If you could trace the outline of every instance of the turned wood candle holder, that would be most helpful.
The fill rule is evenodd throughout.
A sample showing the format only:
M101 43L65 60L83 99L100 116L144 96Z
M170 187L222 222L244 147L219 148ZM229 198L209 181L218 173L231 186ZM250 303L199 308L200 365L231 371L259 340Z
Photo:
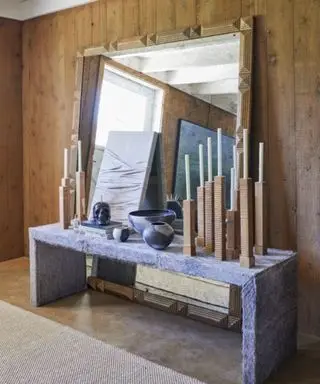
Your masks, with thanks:
M254 229L253 224L253 198L252 183L252 179L248 178L249 179L240 179L240 222L241 248L240 263L241 267L249 268L254 267L255 263L255 259L253 253L253 233Z
M70 179L68 178L63 178L61 184L59 188L59 220L60 224L63 229L68 229L70 225L71 219L71 194Z
M183 251L184 255L192 256L196 256L195 237L195 209L196 205L194 200L183 200L183 230L184 242Z
M214 236L214 181L207 181L205 184L205 253L210 254L214 252L214 245L215 241Z
M238 232L239 234L238 219L237 221L238 216L239 216L237 211L232 210L228 210L226 216L226 234L227 232L226 241L226 260L231 260L238 259L239 257L239 249L237 245L237 237L239 237Z
M205 187L199 186L197 189L197 216L198 234L196 239L196 243L198 247L204 247L205 245Z
M216 176L214 179L214 219L215 255L216 259L221 261L226 260L226 224L225 201L225 176Z
M266 219L267 215L266 208L266 182L256 182L255 185L255 253L258 255L263 255L267 254L267 224Z

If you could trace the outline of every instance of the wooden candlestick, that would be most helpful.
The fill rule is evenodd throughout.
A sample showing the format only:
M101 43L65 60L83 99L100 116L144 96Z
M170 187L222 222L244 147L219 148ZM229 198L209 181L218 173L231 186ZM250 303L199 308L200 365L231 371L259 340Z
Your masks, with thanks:
M235 232L236 238L235 240L236 244L236 248L238 251L238 257L240 252L241 247L241 243L240 226L241 228L240 221L240 190L238 189L234 191L234 201L235 221L235 228L236 234Z
M204 247L205 245L205 187L199 186L197 189L197 217L198 231L198 235L196 239L196 243L198 247Z
M59 188L59 218L60 224L63 229L68 229L70 225L71 219L71 205L70 207L71 199L71 194L70 179L68 178L63 178L61 184Z
M205 184L205 250L206 254L210 254L214 252L214 181L207 181Z
M267 252L267 226L266 219L267 215L266 210L266 182L256 182L255 185L255 253L259 255L265 255Z
M82 221L82 220L86 219L86 214L85 193L85 172L81 171L82 172L78 171L77 173L76 171L76 213L78 220Z
M253 198L252 183L252 179L248 178L249 179L240 179L240 221L241 229L240 227L241 241L241 248L240 263L241 267L252 268L255 264L255 259L253 253Z
M225 176L216 176L214 179L214 217L215 239L215 255L216 259L221 261L226 260L226 225L225 202Z
M226 241L226 260L231 260L238 259L239 257L239 249L237 245L237 235L238 231L237 222L238 211L229 210L227 211L226 220L226 234L227 232Z
M183 200L183 228L184 244L183 251L184 255L192 256L196 256L195 237L195 200Z

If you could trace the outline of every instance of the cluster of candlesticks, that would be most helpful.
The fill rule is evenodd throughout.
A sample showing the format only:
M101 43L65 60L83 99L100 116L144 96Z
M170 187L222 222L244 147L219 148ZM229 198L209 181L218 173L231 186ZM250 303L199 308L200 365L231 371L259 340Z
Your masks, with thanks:
M226 211L225 204L225 178L222 173L222 132L219 128L217 134L217 176L212 177L213 170L212 165L212 142L209 136L207 143L208 167L208 179L205 183L204 166L204 144L199 144L199 160L200 184L197 189L197 210L195 201L191 199L190 166L190 159L188 153L185 156L186 190L186 199L183 203L184 217L184 247L183 251L185 255L196 256L196 246L204 249L206 254L215 254L216 259L223 261L228 260L240 259L240 266L250 268L255 264L253 245L255 241L255 254L262 255L266 253L266 227L265 223L266 215L266 188L263 176L263 161L264 143L259 144L259 181L255 183L255 201L253 205L253 190L252 179L248 177L249 172L248 165L249 138L247 129L243 129L243 170L240 176L240 157L237 153L235 145L233 149L233 166L231 170L230 209ZM195 231L197 219L197 238Z
M80 140L78 143L78 170L76 173L76 178L75 191L71 184L71 180L69 176L69 150L67 149L64 150L64 175L61 181L61 184L59 188L59 218L60 224L63 229L69 229L71 221L74 217L74 192L76 199L75 203L76 211L76 218L81 221L86 218L86 209L85 186L85 172L83 172L82 163L82 144Z

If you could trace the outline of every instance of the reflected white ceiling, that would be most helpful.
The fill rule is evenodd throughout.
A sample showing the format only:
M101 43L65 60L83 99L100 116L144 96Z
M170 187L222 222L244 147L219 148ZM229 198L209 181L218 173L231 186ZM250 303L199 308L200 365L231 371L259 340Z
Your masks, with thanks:
M0 0L0 17L9 18L19 20L25 20L46 14L58 11L64 9L70 8L96 1L97 0Z
M113 59L129 67L146 74L196 97L234 114L237 113L239 79L239 69L240 39L238 34L228 34L208 39L194 40L174 44L152 47L148 49L128 51L125 53L115 53L108 55Z

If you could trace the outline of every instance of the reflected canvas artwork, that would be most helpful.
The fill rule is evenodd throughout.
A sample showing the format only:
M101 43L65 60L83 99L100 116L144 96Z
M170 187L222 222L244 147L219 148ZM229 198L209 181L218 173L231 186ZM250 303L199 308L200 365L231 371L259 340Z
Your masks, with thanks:
M200 184L199 157L199 144L204 144L204 158L205 180L208 179L207 152L207 138L211 136L212 142L212 147L213 177L217 175L217 131L183 120L179 120L179 126L177 144L173 194L183 201L186 197L185 161L185 154L190 154L190 160L191 194L192 199L196 200L197 196L197 188ZM235 144L235 138L227 135L222 135L222 168L223 174L226 178L226 194L225 198L226 204L226 208L230 208L230 192L231 178L230 171L233 166L233 147Z

